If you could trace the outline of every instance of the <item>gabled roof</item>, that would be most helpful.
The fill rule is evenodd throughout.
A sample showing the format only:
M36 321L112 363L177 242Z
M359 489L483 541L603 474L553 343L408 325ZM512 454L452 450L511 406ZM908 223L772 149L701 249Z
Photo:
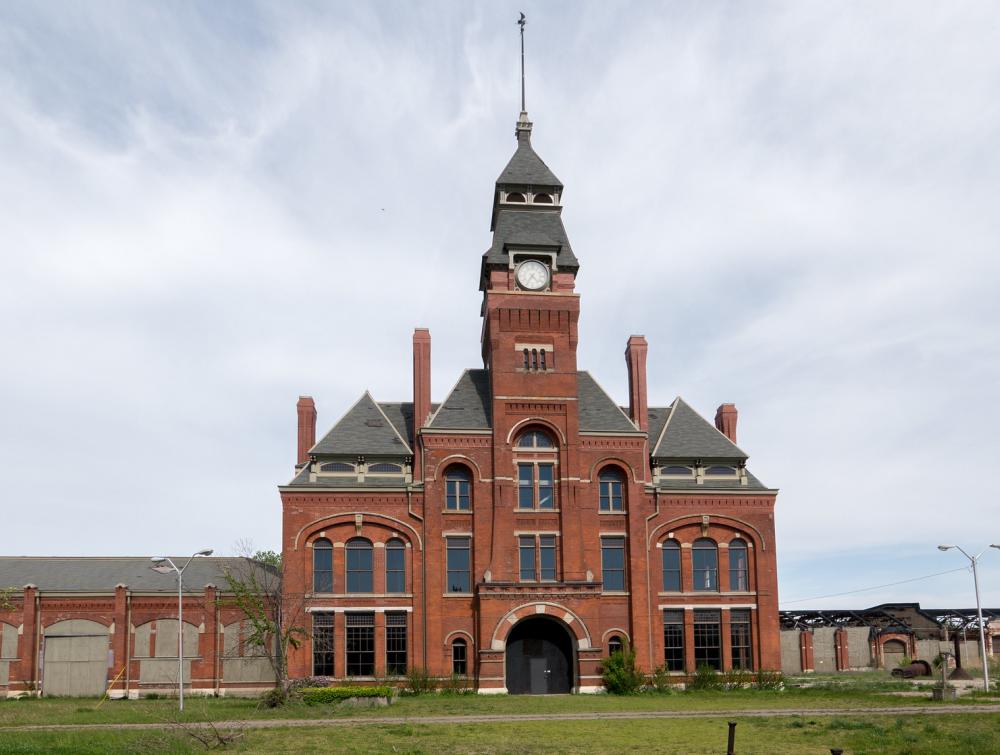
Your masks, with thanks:
M434 414L428 426L433 429L485 430L491 428L491 395L488 370L483 369L467 369L462 375L447 397Z
M664 424L659 439L651 438L652 456L658 458L691 459L713 459L744 460L749 457L713 425L701 416L678 396L671 406L671 411Z
M406 455L412 454L411 447L367 390L362 396L320 441L310 450L310 454ZM394 413L398 415L402 413L401 409Z
M485 264L498 264L507 265L509 260L508 253L509 248L520 249L539 248L544 251L557 251L556 264L560 269L579 269L579 263L573 252L560 216L557 211L519 210L504 209L499 211L494 232L492 245L485 255Z
M659 439L663 428L672 409L672 405L665 407L649 407L647 411L649 446L652 450Z
M598 432L626 432L639 433L638 429L621 409L600 386L587 371L577 371L579 427L581 431Z
M498 178L496 184L501 185L519 185L545 187L562 188L562 184L531 146L529 132L518 130L518 146L514 154Z
M0 557L0 588L21 588L31 583L43 591L92 592L113 592L117 584L123 584L135 591L176 593L177 587L176 575L172 572L165 574L152 570L153 564L148 556L140 557ZM226 569L235 572L252 566L274 572L273 568L245 558L201 557L193 559L184 570L184 592L202 592L207 584L212 584L221 590L227 590ZM170 557L179 567L183 567L190 556Z

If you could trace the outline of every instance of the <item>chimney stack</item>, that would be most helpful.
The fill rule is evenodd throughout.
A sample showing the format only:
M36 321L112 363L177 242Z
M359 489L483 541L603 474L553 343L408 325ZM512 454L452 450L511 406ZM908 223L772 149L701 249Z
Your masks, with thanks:
M420 430L426 423L431 411L431 338L428 328L416 328L413 335L413 396L414 430Z
M625 356L628 369L629 391L629 414L634 423L643 431L648 431L647 381L646 376L646 361L648 346L646 339L640 335L633 335L628 340Z
M722 433L732 442L736 445L737 439L736 434L738 414L735 405L731 403L724 403L718 407L715 419L715 427Z
M317 414L313 398L309 396L300 396L296 406L297 410L298 422L297 467L305 464L308 460L308 452L316 443L316 426Z

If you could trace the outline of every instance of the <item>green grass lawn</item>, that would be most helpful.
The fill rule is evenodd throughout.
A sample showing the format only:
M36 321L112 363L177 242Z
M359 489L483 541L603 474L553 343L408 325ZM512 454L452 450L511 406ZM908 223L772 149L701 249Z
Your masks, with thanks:
M628 752L717 753L725 751L728 718L737 721L736 751L742 755L753 753L828 753L831 747L841 747L848 753L894 753L911 755L950 752L987 755L1000 751L1000 714L962 714L930 718L922 715L869 717L740 719L738 714L726 718L667 720L517 722L498 724L403 724L340 728L320 727L248 730L227 751L272 753L297 752L514 753L603 753ZM175 753L204 752L204 747L183 732L98 731L85 733L69 732L0 733L0 753Z
M647 694L623 697L608 695L523 696L442 695L402 696L392 707L370 709L331 705L290 704L276 709L259 708L256 699L187 697L182 721L284 719L356 717L541 713L638 711L664 710L679 711L821 708L849 708L904 705L919 709L942 705L1000 702L1000 696L964 698L957 703L932 703L929 691L922 697L900 697L888 693L914 689L908 682L860 680L852 684L839 683L802 688L790 686L782 691L677 692L672 694ZM154 723L178 720L176 699L108 700L98 707L98 700L70 698L0 700L0 728L28 724Z

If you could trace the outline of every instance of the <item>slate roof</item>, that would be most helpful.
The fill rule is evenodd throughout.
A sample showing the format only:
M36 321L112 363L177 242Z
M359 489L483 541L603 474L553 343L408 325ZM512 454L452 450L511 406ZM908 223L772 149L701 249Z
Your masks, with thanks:
M403 403L389 412L404 426L402 430L398 429L367 391L362 396L320 441L310 450L310 454L347 454L400 456L413 454L411 448L405 438L405 411ZM410 411L412 424L412 407Z
M736 479L717 479L709 477L703 478L703 484L699 485L694 479L669 479L661 477L658 487L662 489L688 489L697 490L728 489L751 490L765 490L770 489L748 471L746 471L748 485L744 486Z
M544 251L557 251L556 264L561 269L579 269L579 263L573 252L560 216L557 211L545 210L514 210L502 209L498 214L491 247L484 256L484 264L494 264L507 265L509 261L508 250L512 247L517 249L541 247Z
M627 415L606 393L587 371L578 371L578 402L579 426L581 431L602 432L640 432Z
M658 440L672 408L671 405L666 407L649 407L647 411L648 423L648 436L651 450Z
M656 458L747 460L747 454L734 444L711 423L702 417L679 396L671 406L671 410L665 422L659 438L650 437L650 444L654 448L650 455Z
M549 168L533 149L530 143L530 134L526 131L518 131L518 146L515 152L497 180L497 185L526 185L544 187L562 188L562 184Z
M491 395L488 370L482 369L469 369L464 371L455 386L433 416L429 427L433 429L475 429L486 430L491 428Z
M154 570L149 556L139 557L0 557L0 588L19 588L32 583L42 591L88 592L113 592L117 584L124 584L134 591L176 593L177 583L175 573L162 574ZM272 569L245 558L217 557L200 557L194 559L184 571L183 585L186 592L202 592L207 584L213 584L220 589L226 589L225 569L239 570L252 563L260 568ZM171 557L178 566L183 567L189 556Z

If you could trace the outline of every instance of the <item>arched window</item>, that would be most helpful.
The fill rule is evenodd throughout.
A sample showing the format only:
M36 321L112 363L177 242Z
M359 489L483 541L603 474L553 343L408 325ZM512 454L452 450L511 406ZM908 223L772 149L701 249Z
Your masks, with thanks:
M517 441L516 446L523 449L528 448L532 448L546 450L553 450L555 447L553 441L547 433L539 430L528 430L521 435Z
M718 549L716 544L713 540L706 538L700 538L694 542L692 551L694 586L695 591L718 591Z
M446 499L446 509L450 511L471 511L471 501L470 488L471 476L466 468L459 466L453 466L448 469L445 475Z
M386 543L385 552L386 593L406 593L405 578L405 545L400 539L391 539Z
M526 201L524 194L517 192L512 192L507 194L506 199L507 202L513 202L522 203Z
M530 369L530 362L529 349L525 348L523 351L523 369L527 371Z
M452 673L461 676L465 676L468 670L467 655L467 643L465 639L461 638L456 638L452 644Z
M333 550L331 541L325 538L320 538L313 542L313 573L314 583L313 588L314 592L328 593L333 592Z
M680 544L675 540L670 539L664 542L662 546L662 555L663 591L668 592L681 592L681 551Z
M541 348L540 353L540 369L544 371L546 368L546 350Z
M534 203L552 204L552 197L548 194L542 193L540 194L535 194L533 198Z
M368 472L372 474L403 474L403 468L401 465L392 463L381 462L369 465Z
M531 349L532 363L532 369L537 371L538 367L538 349Z
M743 539L736 538L729 545L729 591L749 591L748 549L747 544Z
M371 542L363 538L353 538L346 543L346 593L373 593L373 547Z
M599 486L600 512L620 512L624 511L623 498L624 475L617 468L607 468L599 474Z
M715 476L717 477L736 476L736 469L729 466L716 466L708 466L705 471L705 476Z
M623 651L624 645L621 637L617 635L612 635L608 641L608 650L609 656Z

